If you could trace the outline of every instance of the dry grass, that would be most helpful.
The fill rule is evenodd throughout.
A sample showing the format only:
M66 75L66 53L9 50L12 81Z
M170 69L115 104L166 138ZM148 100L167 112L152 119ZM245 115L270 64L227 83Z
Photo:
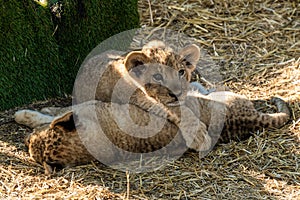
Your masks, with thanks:
M290 103L293 116L289 124L278 130L266 130L244 141L221 145L204 158L199 160L197 153L188 152L178 160L163 169L152 173L131 174L127 177L125 173L116 171L97 163L66 169L51 177L45 176L41 167L34 163L30 162L22 140L25 134L31 131L27 128L16 124L10 121L12 114L18 108L0 113L0 197L12 199L30 199L34 198L63 199L123 199L129 196L132 199L300 199L300 193L300 33L300 6L298 1L259 1L225 0L216 2L212 0L197 1L199 0L178 1L166 0L161 1L153 0L149 2L145 0L139 2L142 25L166 27L176 31L181 31L197 39L220 68L220 72L224 77L223 81L231 90L245 95L251 99L265 99L274 95L281 96ZM28 107L41 107L54 104L63 105L61 101L49 101L45 104L41 103L35 104Z

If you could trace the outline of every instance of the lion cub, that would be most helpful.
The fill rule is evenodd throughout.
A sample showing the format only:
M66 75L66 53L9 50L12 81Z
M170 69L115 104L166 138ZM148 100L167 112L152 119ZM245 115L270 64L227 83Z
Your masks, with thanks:
M131 78L128 73L137 66L150 65L148 66L163 65L172 68L177 74L178 78L173 81L179 81L178 85L181 84L181 89L176 89L171 92L180 99L184 99L191 76L200 57L200 51L199 47L193 44L182 48L179 52L175 52L161 41L155 40L148 43L140 50L130 52L113 59L111 59L113 53L102 54L91 58L85 63L78 74L74 87L73 93L76 104L92 100L98 100L104 102L112 102L122 104L130 103L138 106L146 111L155 112L164 118L166 117L178 124L178 119L168 112L166 107L150 95L144 89ZM157 84L161 84L161 81L157 75L157 79L153 78L153 79ZM129 98L130 96L134 96L134 98ZM160 110L159 114L156 110ZM134 90L135 94L132 94Z

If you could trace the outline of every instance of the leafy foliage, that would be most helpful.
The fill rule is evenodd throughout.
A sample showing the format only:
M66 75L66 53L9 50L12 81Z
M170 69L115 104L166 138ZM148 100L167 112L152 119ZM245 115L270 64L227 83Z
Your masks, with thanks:
M45 8L31 0L14 0L8 1L0 0L1 9L0 16L0 26L2 34L0 36L0 110L2 110L34 101L57 96L62 96L66 93L72 93L74 79L82 61L95 46L108 37L120 32L137 27L139 20L137 10L137 0L117 0L113 1L107 0L88 0L84 1L78 0L65 0L61 2L63 11L59 17L53 13L53 7L49 6Z

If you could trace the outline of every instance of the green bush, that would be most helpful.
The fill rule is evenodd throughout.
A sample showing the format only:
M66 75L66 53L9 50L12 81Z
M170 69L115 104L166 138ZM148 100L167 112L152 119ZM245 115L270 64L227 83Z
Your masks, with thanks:
M0 0L1 11L0 14L0 26L2 34L0 36L0 110L2 110L39 100L71 93L75 77L81 63L91 50L98 44L105 39L120 32L137 27L139 22L137 10L137 0L84 0L62 0L63 10L60 18L54 16L51 12L49 6L43 7L32 0L9 0L11 1Z

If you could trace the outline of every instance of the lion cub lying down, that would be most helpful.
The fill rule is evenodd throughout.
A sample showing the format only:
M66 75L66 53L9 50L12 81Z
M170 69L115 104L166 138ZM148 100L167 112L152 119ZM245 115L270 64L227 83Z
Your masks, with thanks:
M25 143L28 147L31 157L37 162L44 166L46 174L51 173L54 168L72 166L87 163L95 159L95 158L108 164L112 162L118 162L125 158L121 152L116 152L112 145L116 145L120 148L127 151L143 153L152 152L161 149L166 154L182 154L189 147L201 152L202 151L206 152L212 148L219 138L222 142L226 142L231 139L242 139L249 135L249 131L252 131L263 128L279 127L285 124L288 120L290 116L289 110L285 102L278 98L273 98L272 101L278 107L279 113L269 114L259 112L255 110L251 102L243 97L229 92L217 92L204 96L198 93L192 93L188 95L183 111L180 115L189 116L191 119L184 120L183 124L176 125L170 121L166 121L163 127L155 136L143 138L135 137L120 129L119 125L115 121L110 109L113 106L118 109L117 112L120 116L125 118L129 116L122 107L124 105L105 103L99 101L95 102L92 101L81 104L71 112L68 112L57 117L54 117L34 111L24 110L19 111L15 114L15 118L18 123L28 125L37 129L25 139ZM159 121L163 119L141 109L134 105L129 105L130 117L137 125L142 126L148 123L151 114ZM82 129L89 133L86 138L78 136L77 128ZM76 121L76 113L84 116L78 119L85 119L85 121ZM99 132L98 125L95 122L99 123L106 137L100 137L104 134ZM169 108L177 113L179 108L177 106ZM86 149L85 145L98 147L94 149ZM132 126L128 125L124 130L132 130ZM96 108L96 116L91 115ZM191 131L189 134L189 129L197 129L197 131ZM215 99L225 98L221 102ZM153 130L157 130L156 127L152 125ZM75 126L75 122L81 126ZM184 130L181 133L179 127ZM193 108L196 104L197 108Z

